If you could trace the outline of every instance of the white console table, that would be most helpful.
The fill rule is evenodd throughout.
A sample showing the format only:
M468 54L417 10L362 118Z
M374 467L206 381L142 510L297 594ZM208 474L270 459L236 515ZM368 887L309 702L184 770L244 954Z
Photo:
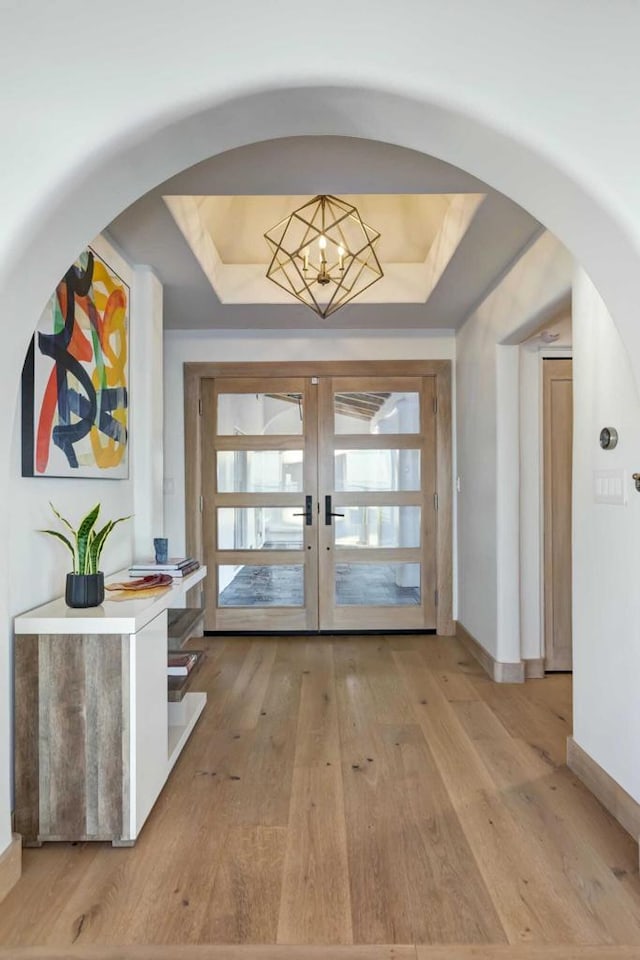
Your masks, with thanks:
M15 617L15 828L26 844L35 845L51 840L109 840L115 845L133 845L206 703L206 693L190 692L178 703L167 703L167 608L184 606L186 592L206 577L206 568L200 568L154 598L114 601L107 598L99 608L70 609L61 598ZM107 579L113 582L128 578L122 571Z

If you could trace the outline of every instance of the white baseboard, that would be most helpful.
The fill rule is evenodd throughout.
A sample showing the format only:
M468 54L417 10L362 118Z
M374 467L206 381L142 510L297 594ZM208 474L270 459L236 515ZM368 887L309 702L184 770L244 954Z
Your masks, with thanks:
M22 863L22 837L18 834L14 833L10 844L0 857L0 902L5 898L21 877Z
M545 658L523 659L525 680L528 679L540 679L545 677Z
M640 804L635 800L585 751L578 745L572 737L567 737L567 765L589 790L637 842L640 837Z
M491 679L498 683L522 683L525 679L525 661L509 662L497 661L469 632L461 623L457 621L456 630L456 635L463 643L468 651L480 664Z

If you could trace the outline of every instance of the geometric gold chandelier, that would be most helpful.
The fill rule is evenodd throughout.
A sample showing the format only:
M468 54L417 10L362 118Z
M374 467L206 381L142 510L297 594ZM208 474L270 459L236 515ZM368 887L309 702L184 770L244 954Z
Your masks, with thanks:
M328 195L318 195L285 218L264 234L272 255L266 276L325 319L384 276L375 251L375 246L380 237L379 233L364 223L356 207L339 198Z

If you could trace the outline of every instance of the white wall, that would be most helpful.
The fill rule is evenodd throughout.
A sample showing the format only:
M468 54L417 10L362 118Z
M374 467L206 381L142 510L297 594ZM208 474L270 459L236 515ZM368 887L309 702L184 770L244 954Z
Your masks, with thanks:
M518 430L519 388L518 347L510 345L526 338L528 330L536 328L545 314L550 314L569 291L573 259L555 237L547 233L532 245L495 290L482 303L459 332L456 341L456 353L458 474L462 488L458 496L458 620L493 657L504 662L520 661L519 596L519 461Z
M297 334L290 331L252 333L248 331L239 332L166 331L165 336L165 488L174 491L165 495L165 531L170 540L170 551L179 554L185 553L184 424L183 381L183 363L196 361L227 362L322 360L455 359L455 337L451 331L397 331L393 334L377 331L329 331L325 329ZM454 572L456 563L455 550L455 517L454 513ZM454 575L454 616L457 601Z
M637 691L640 672L640 497L630 476L640 470L640 401L625 348L605 306L585 272L576 273L573 292L574 384L573 592L574 731L577 743L636 799L640 802L640 765L637 758L640 739L640 698ZM625 470L627 506L594 503L594 470ZM619 432L619 444L613 451L603 451L599 445L599 433L603 426L614 426Z
M520 531L520 590L519 594L520 614L520 637L521 655L523 659L536 659L542 656L543 625L541 596L542 586L542 553L541 546L542 524L542 470L541 461L542 421L541 408L542 392L540 388L541 376L541 361L537 343L531 347L524 345L519 348L519 362L520 397L519 410L520 449L520 509L519 513Z
M153 555L152 536L155 529L162 533L162 481L163 469L162 446L162 287L148 267L133 269L112 245L101 236L91 242L94 248L118 273L131 288L130 311L129 427L130 431L129 478L121 480L37 478L22 478L21 473L20 450L21 420L19 408L15 417L11 449L10 526L11 559L10 576L10 602L12 616L64 593L65 579L71 558L64 546L37 531L44 527L60 527L49 507L49 501L74 524L98 501L101 505L100 520L133 514L132 521L119 525L108 540L103 553L102 568L106 574L127 567L132 558L135 544Z
M65 579L71 559L65 547L51 538L37 532L41 527L58 529L59 525L49 507L49 501L74 524L98 501L102 504L100 517L103 521L132 513L134 497L131 462L128 480L88 480L21 477L21 417L19 408L15 415L11 449L10 524L11 561L10 574L10 593L11 613L16 614L64 593ZM111 571L130 563L134 525L128 523L118 526L107 543L103 555L103 569ZM91 243L98 254L106 260L132 289L135 275L128 263L101 237ZM132 365L130 372L130 396L133 409L137 379ZM131 307L133 312L134 299L132 290Z
M163 535L163 501L162 480L164 468L163 349L163 292L161 282L148 266L136 267L132 295L131 354L132 385L131 424L132 439L131 456L131 473L134 479L133 526L133 552L136 560L154 557L153 538Z
M520 661L520 600L519 554L520 548L519 515L520 473L519 450L519 407L517 401L520 392L519 369L519 348L514 345L498 345L495 352L496 394L496 487L495 491L496 509L496 659L506 662Z

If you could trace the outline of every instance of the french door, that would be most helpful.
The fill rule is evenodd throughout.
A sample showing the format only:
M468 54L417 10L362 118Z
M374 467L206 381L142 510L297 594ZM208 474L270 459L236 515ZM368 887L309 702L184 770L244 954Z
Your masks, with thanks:
M205 629L216 631L256 631L420 629L436 628L438 499L437 495L436 376L377 376L219 377L200 379L202 554L209 571L205 591Z
M243 378L202 381L202 467L203 553L209 573L205 583L205 630L313 630L318 628L317 545L317 388L307 378Z

